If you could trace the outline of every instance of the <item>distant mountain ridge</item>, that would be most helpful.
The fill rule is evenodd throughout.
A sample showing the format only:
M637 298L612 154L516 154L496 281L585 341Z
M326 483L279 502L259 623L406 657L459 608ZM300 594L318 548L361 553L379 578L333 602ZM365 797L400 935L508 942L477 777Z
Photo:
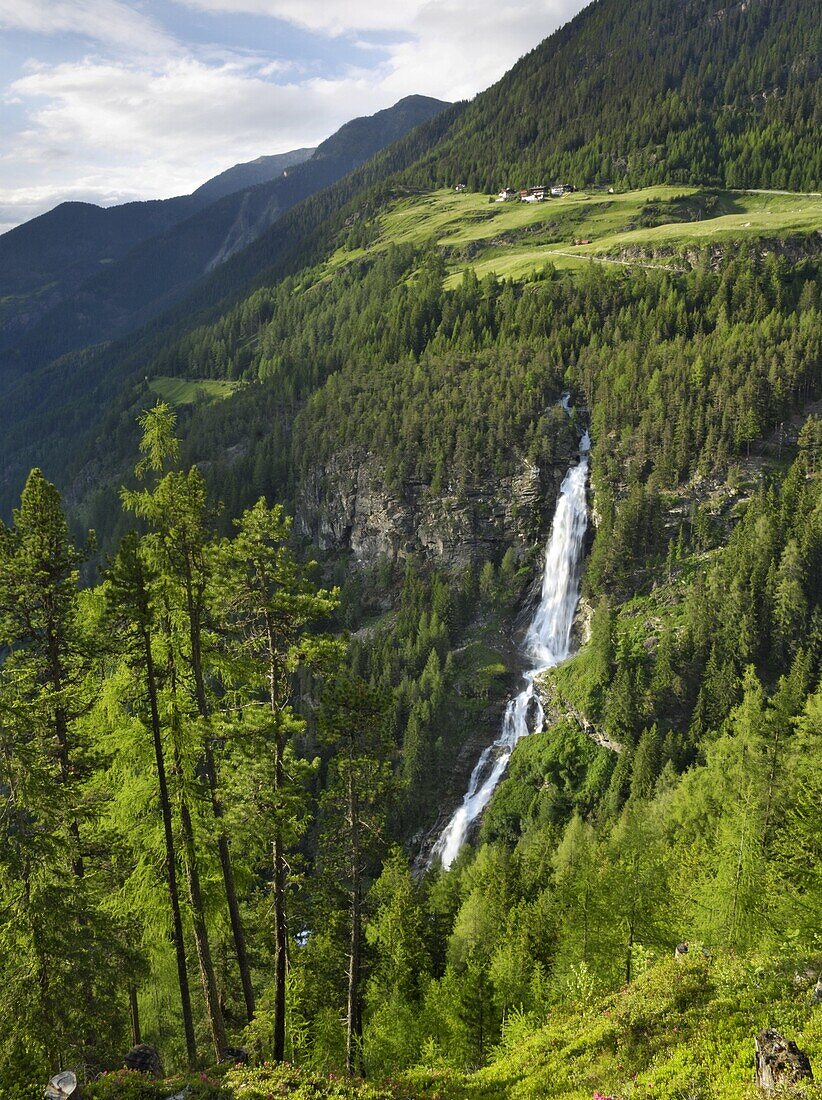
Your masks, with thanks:
M60 203L53 209L0 235L0 299L9 299L0 304L0 345L3 337L14 339L106 266L117 262L136 246L163 233L227 195L281 176L283 171L313 155L314 149L300 149L235 166L206 182L189 195L157 200L135 201L107 207L72 201Z
M0 237L0 296L8 300L0 305L0 351L6 349L12 370L16 360L32 365L82 347L119 336L156 316L190 285L256 239L292 206L338 179L448 105L425 96L410 96L375 114L350 121L313 151L301 150L235 167L209 181L190 196L102 209L89 204L64 204ZM236 182L263 171L276 171L275 178L230 192Z
M193 196L214 201L236 192L273 180L292 167L309 159L316 151L316 146L289 151L285 153L259 157L254 160L235 165L207 181L193 192Z

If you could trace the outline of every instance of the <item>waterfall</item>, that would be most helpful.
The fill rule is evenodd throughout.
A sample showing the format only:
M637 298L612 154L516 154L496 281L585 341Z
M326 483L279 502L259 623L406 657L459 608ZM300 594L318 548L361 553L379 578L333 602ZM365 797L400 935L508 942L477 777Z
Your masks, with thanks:
M571 628L579 597L579 576L584 536L587 525L586 486L590 441L587 431L581 440L579 462L569 469L562 483L545 553L541 599L525 636L524 654L533 665L524 674L524 688L507 704L499 736L481 755L472 773L462 804L455 812L434 845L430 861L439 856L444 868L450 867L466 839L469 829L485 808L504 773L515 745L531 732L541 731L545 716L535 686L535 678L569 656ZM563 407L569 412L568 400L564 396Z

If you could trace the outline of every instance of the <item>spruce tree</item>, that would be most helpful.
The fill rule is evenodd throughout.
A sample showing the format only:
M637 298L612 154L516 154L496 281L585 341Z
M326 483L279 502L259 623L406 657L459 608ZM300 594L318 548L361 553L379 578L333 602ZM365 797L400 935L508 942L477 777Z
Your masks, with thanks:
M323 740L333 751L327 788L322 797L323 821L320 850L326 874L333 876L345 898L348 917L349 960L347 982L346 1025L346 1068L349 1073L362 1072L364 929L364 901L370 874L374 872L375 860L387 842L386 819L395 784L390 763L391 743L387 733L388 704L384 696L360 679L349 675L338 675L328 688L321 716L320 731Z
M237 536L219 544L216 566L217 602L228 642L229 658L237 663L244 682L240 695L252 709L264 698L265 718L253 724L257 752L271 756L271 814L273 818L273 855L272 882L275 950L273 1056L279 1062L285 1055L286 981L288 946L286 902L288 883L287 847L299 831L299 820L295 813L293 779L296 769L287 765L287 745L304 726L293 711L295 676L302 665L327 659L336 649L325 640L308 637L305 629L337 608L337 593L315 589L306 570L297 563L288 545L291 524L278 505L270 509L263 498L237 521Z

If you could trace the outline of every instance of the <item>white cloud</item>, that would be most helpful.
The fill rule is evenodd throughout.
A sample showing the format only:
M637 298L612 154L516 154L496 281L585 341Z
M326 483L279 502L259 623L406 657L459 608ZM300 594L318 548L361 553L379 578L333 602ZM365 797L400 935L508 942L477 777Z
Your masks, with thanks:
M374 90L366 74L352 72L344 81L310 80L275 84L264 76L269 67L243 57L216 66L189 57L171 59L158 67L127 65L93 58L54 66L37 66L9 86L8 98L28 104L27 124L0 156L0 219L7 227L69 198L109 203L185 193L229 165L261 155L319 142L350 117L374 110Z
M515 0L497 5L489 3L473 4L464 0L438 0L422 5L411 25L412 35L391 47L390 70L384 81L386 90L424 88L427 93L451 100L470 97L499 79L516 61L575 13L583 5L577 0Z
M362 48L369 48L359 35L378 32L389 39L380 46L389 56L379 75L379 86L388 92L401 88L401 95L416 91L448 99L469 97L496 81L518 58L581 9L584 0L474 0L392 0L376 4L373 0L324 0L320 3L308 3L303 0L182 0L184 4L202 11L269 16L327 36L347 35Z
M435 7L441 0L391 0L378 3L373 0L324 0L315 4L304 0L182 0L189 6L205 11L253 14L282 19L311 30L335 35L358 30L406 30L426 7Z
M176 42L151 20L133 6L118 0L0 0L0 28L50 36L78 35L98 42L144 52L164 52L178 48Z

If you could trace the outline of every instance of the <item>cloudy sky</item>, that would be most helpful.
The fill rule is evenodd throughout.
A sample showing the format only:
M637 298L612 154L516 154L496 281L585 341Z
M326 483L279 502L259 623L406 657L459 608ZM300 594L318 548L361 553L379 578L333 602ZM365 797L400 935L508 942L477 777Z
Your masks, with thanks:
M583 6L582 0L0 0L0 232L67 199L112 203L186 193L231 164L320 142L348 119L386 107L407 94L422 93L449 100L470 97L493 82L523 54Z

